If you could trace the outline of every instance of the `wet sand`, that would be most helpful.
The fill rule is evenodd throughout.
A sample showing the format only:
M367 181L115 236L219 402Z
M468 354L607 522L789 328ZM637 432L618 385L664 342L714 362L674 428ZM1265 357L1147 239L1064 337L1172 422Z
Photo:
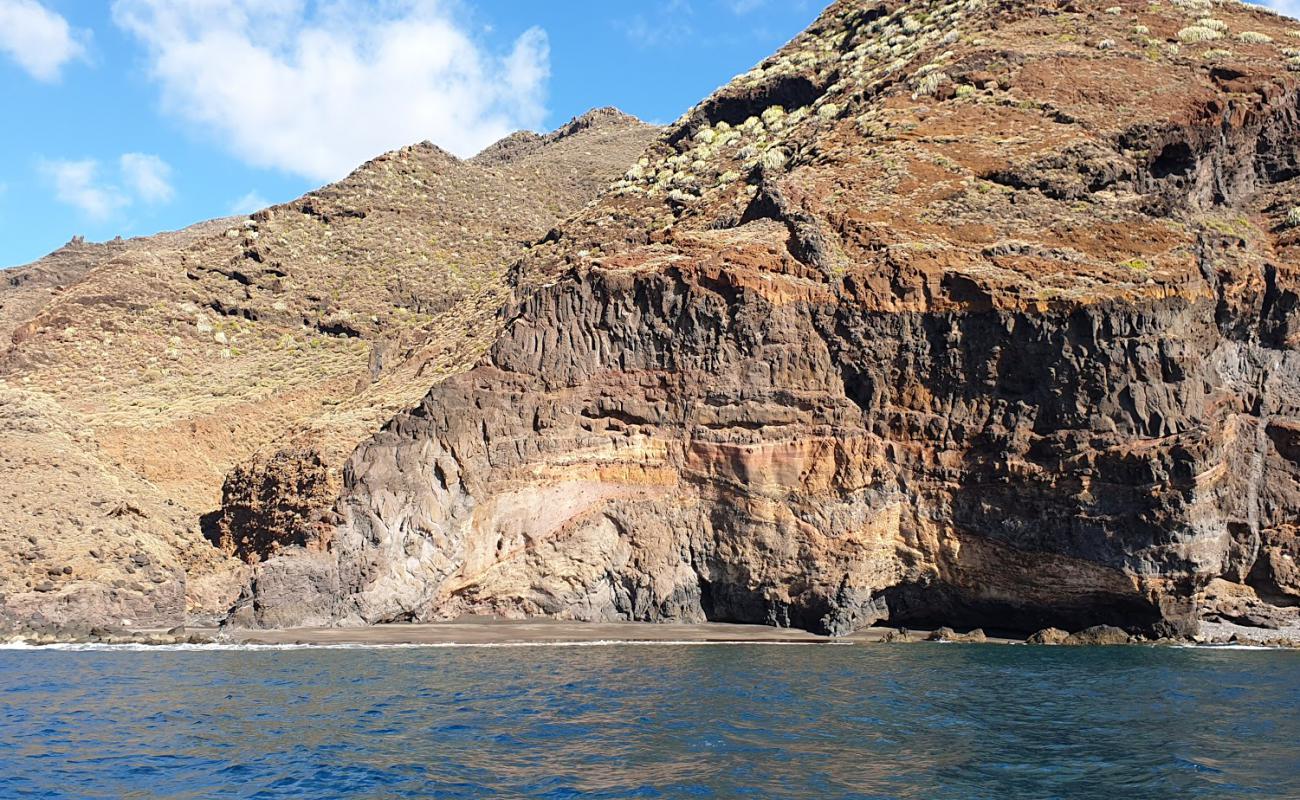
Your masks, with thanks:
M624 623L589 623L548 620L509 620L489 618L476 618L450 622L421 624L390 624L345 628L304 628L273 630L225 630L222 637L229 641L253 644L342 644L505 645L613 642L646 643L728 643L857 644L879 642L898 631L893 628L870 628L846 637L832 638L796 629L724 623L685 624ZM930 631L909 631L910 640L924 640ZM989 637L990 642L1019 641Z

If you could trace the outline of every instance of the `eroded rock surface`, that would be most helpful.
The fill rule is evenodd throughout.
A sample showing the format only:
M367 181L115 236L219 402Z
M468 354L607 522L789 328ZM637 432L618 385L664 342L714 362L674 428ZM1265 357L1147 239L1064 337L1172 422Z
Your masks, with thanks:
M338 488L325 460L317 449L308 447L289 447L270 453L261 453L232 470L223 487L222 511L216 522L215 544L228 555L253 563L293 546L319 550L328 547L333 521L332 503Z

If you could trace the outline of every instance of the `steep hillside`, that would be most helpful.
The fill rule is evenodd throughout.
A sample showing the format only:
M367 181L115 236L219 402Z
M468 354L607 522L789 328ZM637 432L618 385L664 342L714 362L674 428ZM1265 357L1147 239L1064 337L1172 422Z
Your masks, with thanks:
M351 456L337 505L340 520L314 550L289 550L259 565L235 621L260 625L446 618L466 611L597 619L748 621L844 633L874 622L1072 628L1110 622L1147 635L1287 631L1300 603L1296 526L1300 511L1300 369L1296 282L1300 187L1300 23L1231 1L1023 2L840 0L789 46L694 108L596 204L533 249L512 273L511 320L475 369L444 381Z
M461 161L427 143L380 156L339 182L285 205L160 236L95 245L76 242L33 265L0 273L0 588L9 614L54 620L180 622L187 606L198 615L224 611L237 595L243 564L228 554L247 555L227 536L225 554L207 541L223 541L219 515L222 482L232 467L259 452L286 448L317 465L324 486L337 487L340 462L364 436L421 396L432 383L473 363L493 336L507 268L522 251L620 175L656 135L655 129L608 109L589 113L548 136L520 136L530 147L506 154L496 145L480 159ZM248 470L274 457L264 452Z

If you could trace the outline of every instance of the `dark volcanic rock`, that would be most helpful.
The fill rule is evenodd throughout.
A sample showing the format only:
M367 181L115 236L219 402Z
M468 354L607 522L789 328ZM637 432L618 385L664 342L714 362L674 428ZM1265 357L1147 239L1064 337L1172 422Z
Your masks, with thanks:
M318 451L312 448L294 447L250 459L229 474L223 487L222 513L217 523L217 545L229 554L253 564L289 545L321 550L327 545L332 529L329 524L332 503L337 491L326 463Z

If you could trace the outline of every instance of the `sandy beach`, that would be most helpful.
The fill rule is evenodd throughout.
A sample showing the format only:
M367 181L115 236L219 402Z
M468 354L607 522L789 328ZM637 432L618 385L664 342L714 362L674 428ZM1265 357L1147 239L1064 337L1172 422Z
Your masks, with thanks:
M348 628L305 628L274 630L225 629L221 637L231 641L252 644L446 644L483 645L589 643L599 642L688 643L717 643L860 644L880 642L899 632L894 628L869 628L846 637L832 638L797 629L726 623L680 624L630 623L593 623L547 620L509 620L487 617L428 624L388 624ZM924 640L931 632L927 630L908 631L910 640ZM1020 640L990 637L987 641L1007 643Z

